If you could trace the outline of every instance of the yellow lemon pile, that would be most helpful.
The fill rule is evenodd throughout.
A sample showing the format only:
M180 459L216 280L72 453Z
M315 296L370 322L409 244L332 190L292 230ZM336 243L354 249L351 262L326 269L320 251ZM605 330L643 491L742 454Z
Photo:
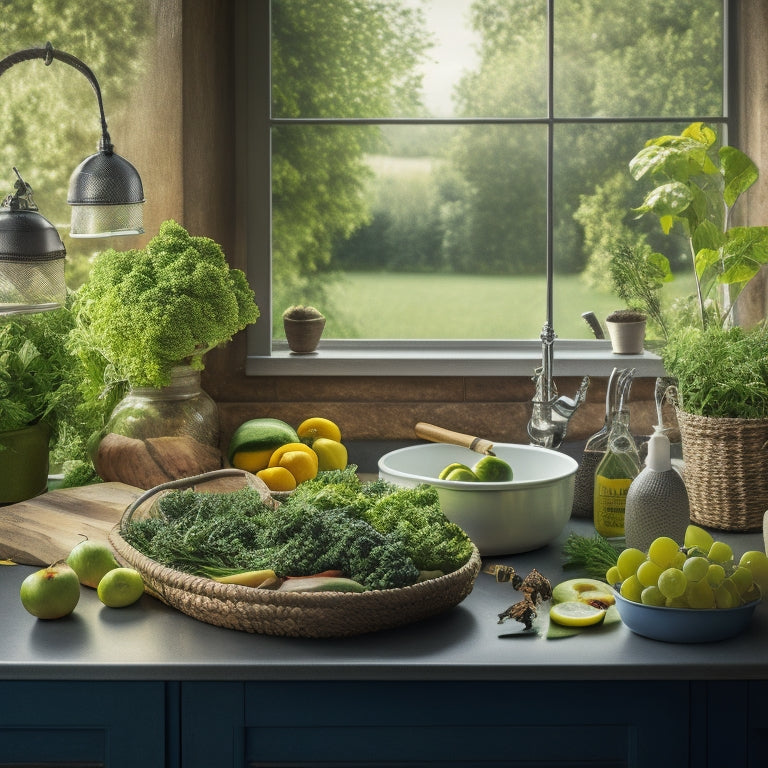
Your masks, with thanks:
M341 431L337 424L323 417L311 417L302 422L295 430L285 422L271 418L251 419L237 428L230 442L229 457L232 466L254 473L263 480L270 490L277 492L292 491L299 483L315 478L319 471L340 470L347 466L348 451L341 441Z

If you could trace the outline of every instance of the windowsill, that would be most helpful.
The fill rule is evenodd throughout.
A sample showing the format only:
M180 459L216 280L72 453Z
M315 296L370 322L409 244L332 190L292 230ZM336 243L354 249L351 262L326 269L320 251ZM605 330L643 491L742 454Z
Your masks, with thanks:
M297 355L290 352L286 342L275 341L271 356L249 355L246 364L246 375L254 376L531 376L542 360L542 344L535 340L495 341L483 340L455 342L438 340L388 341L327 340L320 343L317 352L307 355ZM666 375L660 357L647 351L640 355L618 355L612 353L610 342L606 340L567 340L555 341L553 376L608 376L615 367L635 367L639 377L654 377Z

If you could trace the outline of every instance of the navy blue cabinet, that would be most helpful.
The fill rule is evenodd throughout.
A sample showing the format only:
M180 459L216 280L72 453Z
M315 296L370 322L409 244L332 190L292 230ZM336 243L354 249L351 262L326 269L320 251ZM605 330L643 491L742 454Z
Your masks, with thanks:
M117 681L69 682L5 681L0 699L0 768L35 765L44 768L324 768L337 765L346 768L483 768L542 768L596 766L603 768L763 768L768 758L768 685L765 681L439 682L360 681L144 682Z
M164 683L102 682L36 682L4 681L0 687L0 768L21 766L83 768L102 766L113 768L166 768L166 705Z
M688 682L415 682L287 682L217 683L184 683L182 702L182 752L184 768L222 767L307 768L330 766L392 768L507 766L511 767L577 766L675 768L688 765L691 750L688 723L691 689Z

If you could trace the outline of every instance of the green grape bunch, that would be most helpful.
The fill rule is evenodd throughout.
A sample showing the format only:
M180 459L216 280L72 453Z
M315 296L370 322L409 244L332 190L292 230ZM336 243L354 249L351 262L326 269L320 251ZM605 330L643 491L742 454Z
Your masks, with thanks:
M765 552L754 550L745 552L737 562L732 549L727 543L715 540L707 530L691 524L687 528L682 545L666 535L652 541L647 552L628 547L619 554L616 564L606 571L606 580L618 589L622 597L630 601L653 606L698 609L723 609L734 608L768 596L768 557Z

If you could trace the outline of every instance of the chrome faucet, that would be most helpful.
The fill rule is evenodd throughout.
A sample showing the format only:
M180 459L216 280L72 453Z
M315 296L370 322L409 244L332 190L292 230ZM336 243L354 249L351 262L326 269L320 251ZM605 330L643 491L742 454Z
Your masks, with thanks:
M532 444L554 449L559 448L566 435L569 421L575 412L585 399L590 380L585 375L574 398L559 396L553 378L553 351L555 336L551 323L546 322L541 332L542 350L542 366L535 369L533 380L535 384L532 412L527 431Z

